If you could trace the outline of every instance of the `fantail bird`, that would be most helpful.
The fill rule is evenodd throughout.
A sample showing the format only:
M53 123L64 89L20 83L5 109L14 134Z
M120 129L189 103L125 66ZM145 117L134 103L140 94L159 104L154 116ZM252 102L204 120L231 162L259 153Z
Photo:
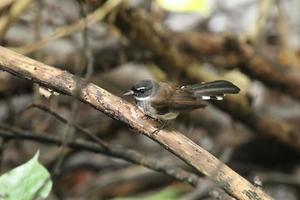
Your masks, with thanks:
M219 80L205 83L201 83L179 87L169 83L162 82L158 82L151 80L143 80L135 83L132 87L130 91L125 93L124 95L133 95L134 98L137 105L146 115L158 120L165 121L171 120L176 118L181 112L188 111L199 108L204 108L206 105L205 100L223 100L225 94L234 94L239 93L240 89L232 83L228 81L224 80Z

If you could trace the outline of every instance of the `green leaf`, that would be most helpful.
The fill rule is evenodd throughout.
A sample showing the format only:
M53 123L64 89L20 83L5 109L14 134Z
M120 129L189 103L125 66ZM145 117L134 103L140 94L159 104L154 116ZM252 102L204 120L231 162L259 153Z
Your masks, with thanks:
M50 192L52 187L52 182L50 178L50 175L46 168L38 162L39 151L37 152L33 158L24 164L0 176L0 200L28 200L35 199L38 197L42 198L46 198Z

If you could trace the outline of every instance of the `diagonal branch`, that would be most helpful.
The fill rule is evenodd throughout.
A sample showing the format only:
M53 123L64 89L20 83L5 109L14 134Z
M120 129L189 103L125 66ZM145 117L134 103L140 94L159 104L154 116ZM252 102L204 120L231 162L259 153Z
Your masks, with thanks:
M21 55L0 46L0 69L7 71L17 76L24 78L61 93L73 96L83 102L90 105L109 116L126 124L136 131L145 135L157 142L200 172L212 178L217 184L222 186L228 193L239 199L244 200L263 199L272 199L260 189L254 186L231 169L224 164L222 168L215 170L223 163L208 152L180 133L173 130L163 130L156 134L152 134L156 129L155 123L150 120L143 119L144 114L135 106L127 102L92 83L88 83L83 79L75 76L65 71L46 65L42 63ZM76 86L80 86L81 90L77 93Z

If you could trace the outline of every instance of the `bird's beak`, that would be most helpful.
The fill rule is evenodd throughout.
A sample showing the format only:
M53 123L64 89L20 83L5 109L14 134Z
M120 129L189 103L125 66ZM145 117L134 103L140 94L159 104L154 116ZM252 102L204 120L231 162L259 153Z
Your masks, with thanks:
M123 96L127 96L132 95L135 93L131 90L123 94Z

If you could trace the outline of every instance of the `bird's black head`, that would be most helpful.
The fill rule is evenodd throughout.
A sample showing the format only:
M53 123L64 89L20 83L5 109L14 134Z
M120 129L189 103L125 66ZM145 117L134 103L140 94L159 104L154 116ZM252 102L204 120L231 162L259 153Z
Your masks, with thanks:
M133 95L137 100L141 100L145 98L149 97L154 94L158 87L158 83L152 80L142 80L137 82L132 86L132 87L130 92L125 93L125 95Z

